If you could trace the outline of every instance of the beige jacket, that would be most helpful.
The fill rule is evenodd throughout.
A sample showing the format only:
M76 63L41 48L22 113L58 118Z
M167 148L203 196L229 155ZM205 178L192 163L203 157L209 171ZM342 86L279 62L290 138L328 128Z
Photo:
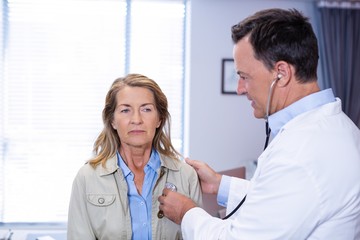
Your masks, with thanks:
M85 164L79 171L73 182L72 192L69 207L67 240L123 240L132 238L132 233L130 213L127 194L128 190L127 184L122 172L117 163L116 155L106 162L106 169L99 165L94 169L89 164ZM158 195L160 196L167 181L175 184L178 192L183 194L193 199L198 205L202 206L202 198L200 186L196 172L192 167L183 162L160 155L161 167L158 171L158 177L153 191L152 204L152 240L164 239L168 240L175 239L182 239L181 230L180 226L172 222L165 217L160 220L157 216L159 209Z

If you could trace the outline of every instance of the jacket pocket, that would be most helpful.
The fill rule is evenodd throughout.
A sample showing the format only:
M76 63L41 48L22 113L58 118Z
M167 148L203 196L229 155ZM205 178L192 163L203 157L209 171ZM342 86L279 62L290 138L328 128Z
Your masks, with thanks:
M115 201L116 195L114 194L87 194L87 198L88 202L89 202L94 205L97 206L101 207L105 207L110 205Z

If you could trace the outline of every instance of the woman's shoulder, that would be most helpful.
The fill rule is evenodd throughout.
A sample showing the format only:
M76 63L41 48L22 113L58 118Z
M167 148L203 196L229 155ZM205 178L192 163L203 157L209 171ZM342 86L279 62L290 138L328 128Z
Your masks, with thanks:
M96 171L97 166L94 168L89 162L85 162L79 169L77 174L78 178L80 176L85 176L94 174L95 170Z
M106 160L105 166L101 163L99 163L95 165L91 164L90 161L85 162L84 165L82 165L78 171L78 174L87 175L94 175L92 174L101 175L107 175L112 173L117 170L118 166L117 165L117 161L116 156L113 156Z
M186 175L190 176L194 175L197 176L196 171L189 165L184 161L176 158L172 158L165 156L161 155L161 157L162 165L167 168L174 171L174 172L178 172L182 174L186 174Z

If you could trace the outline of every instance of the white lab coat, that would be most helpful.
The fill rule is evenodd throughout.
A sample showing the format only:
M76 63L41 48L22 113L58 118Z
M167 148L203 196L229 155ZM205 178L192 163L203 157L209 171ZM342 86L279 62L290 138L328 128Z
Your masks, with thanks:
M316 239L347 240L360 239L360 131L353 123L341 110L341 102L338 98L335 102L326 104L314 110L301 114L290 121L285 125L258 159L258 166L251 181L231 178L227 214L241 201L246 192L247 198L241 209L230 219L224 220L212 217L200 208L193 208L185 214L182 223L182 228L184 239L220 239L273 240L277 239L286 240Z

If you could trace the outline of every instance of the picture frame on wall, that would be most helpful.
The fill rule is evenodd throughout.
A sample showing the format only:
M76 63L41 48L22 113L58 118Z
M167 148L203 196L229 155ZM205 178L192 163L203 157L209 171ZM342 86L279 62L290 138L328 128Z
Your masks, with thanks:
M234 60L231 58L223 58L222 61L222 72L221 89L221 93L224 94L237 94L236 90L237 90L238 77L234 66Z

